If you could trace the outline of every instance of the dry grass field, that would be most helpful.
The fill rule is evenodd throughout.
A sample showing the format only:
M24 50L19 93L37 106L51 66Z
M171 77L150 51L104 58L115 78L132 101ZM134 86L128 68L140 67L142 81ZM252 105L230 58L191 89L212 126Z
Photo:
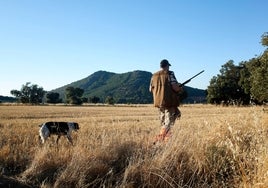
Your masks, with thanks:
M268 114L260 107L227 107L204 105L191 105L181 107L182 117L176 123L172 131L172 137L168 142L155 145L151 145L160 128L157 109L151 105L145 106L16 106L1 105L0 113L0 187L41 187L45 188L54 187L122 187L126 188L147 187L252 187L265 188L268 184ZM56 137L50 137L45 145L40 144L38 135L39 125L46 121L74 121L79 123L81 130L73 133L74 147L65 138L61 138L58 145L55 144Z

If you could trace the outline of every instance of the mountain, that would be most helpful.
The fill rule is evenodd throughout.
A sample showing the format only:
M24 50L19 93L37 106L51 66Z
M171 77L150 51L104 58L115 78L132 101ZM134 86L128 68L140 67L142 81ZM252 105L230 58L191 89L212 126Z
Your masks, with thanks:
M15 102L17 101L17 99L13 97L3 96L0 95L0 103L5 102L12 102L10 103Z
M80 88L84 90L84 94L83 97L93 97L95 96L100 98L101 102L105 101L106 97L109 96L113 97L116 103L126 103L141 104L152 103L153 100L152 95L149 91L149 86L152 73L144 71L136 71L119 74L103 71L98 71L87 77L64 86L50 91L59 93L62 98L64 98L65 89L68 87ZM193 103L195 101L205 101L205 91L200 89L196 89L189 87L185 86L188 96L184 102L189 103L189 102Z

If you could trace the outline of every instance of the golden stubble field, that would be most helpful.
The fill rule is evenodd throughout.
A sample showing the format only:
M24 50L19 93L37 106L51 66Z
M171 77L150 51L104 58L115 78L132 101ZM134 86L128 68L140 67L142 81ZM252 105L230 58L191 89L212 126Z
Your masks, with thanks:
M26 106L0 105L0 186L19 187L266 187L268 183L268 157L267 153L268 141L268 114L260 107L228 107L205 105L187 105L180 107L182 114L181 119L177 121L172 131L172 138L166 143L152 145L154 138L159 132L158 110L151 105L123 106ZM79 123L81 130L73 133L74 147L65 138L61 138L58 145L55 144L56 137L50 137L45 145L40 145L38 133L39 124L48 121L74 121Z

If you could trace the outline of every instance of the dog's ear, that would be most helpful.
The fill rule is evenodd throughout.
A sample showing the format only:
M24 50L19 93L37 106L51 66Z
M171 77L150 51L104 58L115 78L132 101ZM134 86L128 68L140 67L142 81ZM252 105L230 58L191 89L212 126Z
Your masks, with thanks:
M39 124L39 127L42 127L43 124Z

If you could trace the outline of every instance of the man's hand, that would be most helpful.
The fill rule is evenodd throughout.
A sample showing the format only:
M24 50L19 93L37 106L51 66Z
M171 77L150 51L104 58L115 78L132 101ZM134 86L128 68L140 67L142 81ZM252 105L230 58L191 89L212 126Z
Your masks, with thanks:
M179 86L181 85L178 83L175 84L172 84L172 89L177 93L184 91L183 90L183 88Z

